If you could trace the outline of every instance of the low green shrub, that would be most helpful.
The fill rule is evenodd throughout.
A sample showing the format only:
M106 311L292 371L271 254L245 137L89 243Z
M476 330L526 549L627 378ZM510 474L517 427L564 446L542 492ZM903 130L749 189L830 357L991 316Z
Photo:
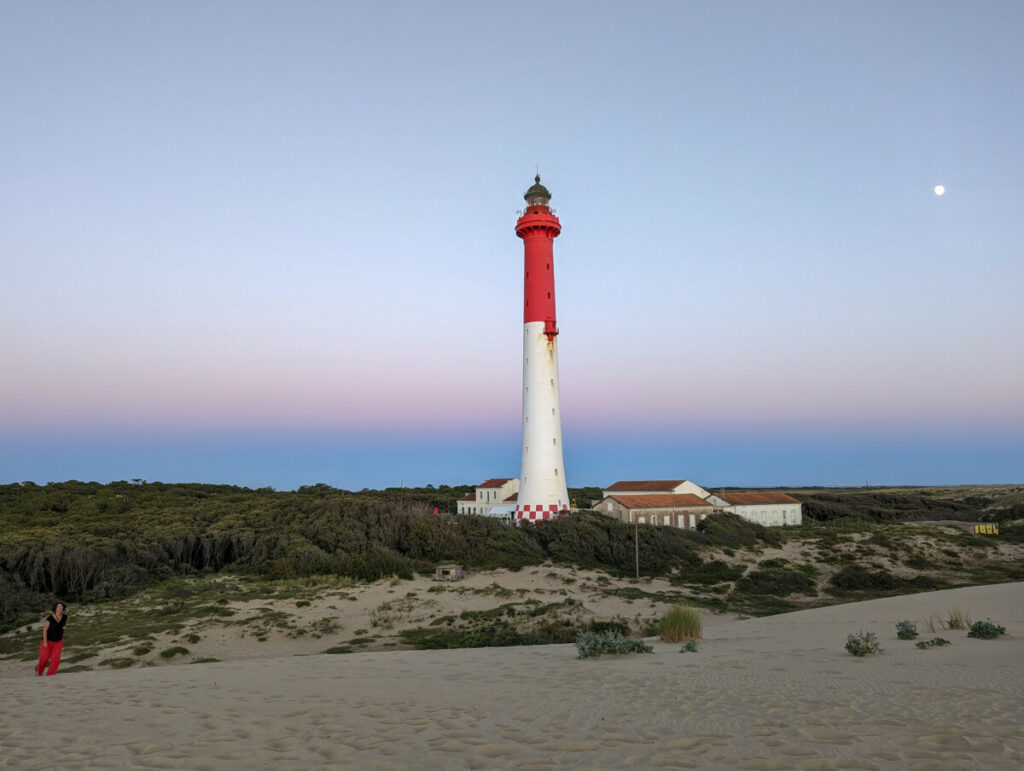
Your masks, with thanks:
M861 567L850 565L842 568L830 578L829 583L837 589L848 591L869 591L893 589L897 584L895 577L886 570L868 571Z
M176 656L189 654L189 650L181 646L175 646L161 652L159 655L165 659L170 659Z
M792 594L801 594L813 596L817 594L815 581L803 570L793 567L783 560L766 560L749 573L736 581L736 591L761 595L786 596Z
M882 568L873 571L854 565L846 565L829 579L830 593L839 596L850 593L864 592L875 593L889 593L897 591L922 591L940 588L944 582L927 575L919 575L911 579L899 577Z
M782 537L778 532L757 523L750 522L732 513L715 513L700 521L696 529L704 543L710 546L738 548L753 548L760 542L777 547L782 545Z
M582 625L576 619L553 617L534 624L527 628L520 629L506 617L496 618L483 617L470 620L469 625L456 625L402 630L399 634L403 643L418 649L446 649L554 644L572 642L581 631Z
M916 638L918 634L915 623L907 619L899 621L896 625L898 638L902 640L911 640Z
M690 639L684 644L680 650L680 652L698 652L700 644L698 640L694 639Z
M639 638L627 639L617 632L608 631L599 633L591 632L581 632L576 639L576 644L578 652L578 658L582 659L592 657L596 657L607 654L646 653L652 652L653 648Z
M979 621L972 624L967 636L971 638L984 639L993 639L1006 634L1006 629L1002 626L996 625L987 620L985 621Z
M702 621L699 609L683 604L671 606L661 621L659 629L659 636L663 641L672 642L679 642L687 639L700 638L702 634Z
M849 634L845 647L846 650L852 655L860 657L876 653L882 650L876 635L872 632L863 632L853 633Z
M624 637L628 635L630 631L628 623L618 621L592 621L587 631L598 633L611 631L616 632Z
M115 669L121 669L130 667L134 665L135 661L130 658L115 658L104 660L98 663L101 666L106 666Z
M921 649L925 649L933 647L940 647L951 644L950 641L940 637L937 637L930 640L922 640L915 643L915 647Z

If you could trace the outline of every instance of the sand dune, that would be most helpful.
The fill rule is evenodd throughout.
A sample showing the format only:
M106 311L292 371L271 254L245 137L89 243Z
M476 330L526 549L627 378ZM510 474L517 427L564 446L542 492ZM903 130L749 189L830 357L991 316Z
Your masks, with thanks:
M575 646L313 655L69 674L47 679L22 674L2 678L3 708L0 717L0 768L108 768L554 768L929 769L1024 768L1024 583L952 590L829 607L758 619L709 618L700 653L680 654L678 645L654 642L654 654L577 660ZM1011 635L992 641L968 639L963 631L939 631L954 645L922 651L895 636L895 621L945 614L953 607L1006 626ZM877 632L886 650L872 657L854 658L843 651L847 633L864 629Z

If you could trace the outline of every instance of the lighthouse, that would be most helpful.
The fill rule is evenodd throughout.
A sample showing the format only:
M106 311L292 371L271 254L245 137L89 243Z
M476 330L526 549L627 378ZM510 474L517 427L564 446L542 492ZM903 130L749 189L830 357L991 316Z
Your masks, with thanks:
M540 183L539 173L525 195L526 207L516 224L516 234L524 242L524 310L522 455L521 480L516 509L516 521L553 519L570 506L564 472L557 358L557 335L553 250L553 241L561 233L560 222L549 207L551 193Z

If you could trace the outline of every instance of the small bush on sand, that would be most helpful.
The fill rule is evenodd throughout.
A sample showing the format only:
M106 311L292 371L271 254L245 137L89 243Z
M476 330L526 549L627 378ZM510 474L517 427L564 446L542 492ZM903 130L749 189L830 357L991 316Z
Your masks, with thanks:
M915 623L907 619L899 621L896 625L898 638L902 640L911 640L916 638L918 634Z
M996 625L987 620L976 622L971 626L967 636L971 638L986 639L994 639L1007 633L1005 627Z
M695 639L690 639L684 644L680 650L680 652L698 652L700 643Z
M165 659L170 659L176 656L189 654L189 650L181 646L176 646L162 651L159 655Z
M647 653L652 652L652 647L648 645L641 639L626 639L616 631L598 632L581 632L576 639L576 644L578 651L578 658L597 657L604 654Z
M937 637L930 640L922 640L915 643L915 647L921 649L925 649L933 647L940 647L951 644L950 641L940 637Z
M689 639L699 639L702 635L702 622L699 609L680 604L669 608L661 622L659 630L660 637L663 641L672 642L679 642Z
M865 632L861 632L849 634L845 648L850 654L858 657L878 653L881 649L877 636L872 632Z

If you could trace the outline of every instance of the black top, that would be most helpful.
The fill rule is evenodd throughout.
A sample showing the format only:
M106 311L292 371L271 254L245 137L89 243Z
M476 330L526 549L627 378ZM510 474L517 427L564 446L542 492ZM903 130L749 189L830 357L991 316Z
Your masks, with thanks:
M49 623L46 634L47 642L57 642L62 640L64 628L67 622L67 615L63 615L59 622L52 614L46 619Z

